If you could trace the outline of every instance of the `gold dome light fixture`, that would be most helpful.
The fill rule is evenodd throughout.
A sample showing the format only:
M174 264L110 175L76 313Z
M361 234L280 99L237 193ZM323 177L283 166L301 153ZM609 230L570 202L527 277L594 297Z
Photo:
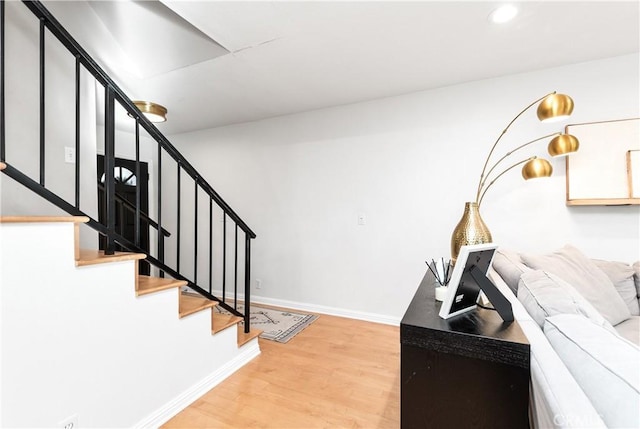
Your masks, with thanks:
M498 144L514 122L529 109L538 103L537 114L538 119L543 122L553 122L569 117L573 110L574 104L572 99L567 95L552 92L538 99L526 107L516 115L502 132L491 148L484 164L478 183L475 202L467 202L462 218L454 230L451 241L451 251L453 261L457 258L461 246L475 244L487 243L492 241L491 233L480 216L479 209L488 189L503 175L514 168L522 165L522 177L526 180L551 176L553 171L551 164L546 159L533 156L516 162L499 172L495 172L498 166L515 152L541 140L552 138L548 146L548 152L552 157L565 156L577 151L579 147L579 142L577 138L571 135L558 132L531 140L509 151L490 166L491 159Z
M163 106L154 102L142 101L136 100L138 101L133 101L134 105L153 123L160 123L166 121L167 109Z

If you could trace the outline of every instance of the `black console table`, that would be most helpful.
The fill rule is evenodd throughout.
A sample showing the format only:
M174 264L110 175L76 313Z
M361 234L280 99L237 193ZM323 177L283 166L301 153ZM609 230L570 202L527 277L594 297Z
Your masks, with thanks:
M529 413L530 345L517 322L504 323L495 311L478 308L445 321L438 315L441 303L435 301L436 280L428 270L401 322L401 425L402 429L417 428L457 429L468 428L529 428Z

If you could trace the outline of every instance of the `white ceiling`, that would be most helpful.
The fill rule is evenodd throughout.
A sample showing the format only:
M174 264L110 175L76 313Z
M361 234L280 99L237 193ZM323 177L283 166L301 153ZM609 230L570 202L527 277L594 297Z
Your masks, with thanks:
M93 1L89 4L131 62L133 71L138 78L143 79L162 74L230 53L196 28L182 19L171 10L158 1ZM154 43L148 42L151 35Z
M169 108L168 122L157 126L167 135L368 100L487 78L638 52L640 41L640 2L549 1L516 3L521 13L512 21L502 25L491 24L486 18L501 2L362 1L350 2L304 1L295 2L193 1L164 0L134 5L130 0L122 0L119 5L56 6L52 10L89 52L93 52L133 98L158 102ZM103 29L85 24L97 18ZM213 40L231 53L226 54Z

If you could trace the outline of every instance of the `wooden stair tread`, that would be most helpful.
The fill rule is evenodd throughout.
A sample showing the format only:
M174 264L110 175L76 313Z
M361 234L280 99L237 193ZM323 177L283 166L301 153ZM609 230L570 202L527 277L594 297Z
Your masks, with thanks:
M171 278L166 278L154 277L143 275L139 275L137 279L137 284L136 295L139 296L148 294L168 289L179 287L186 286L187 282L182 280L178 280Z
M263 331L256 329L251 329L249 333L245 333L244 330L244 326L242 326L238 325L237 341L238 347L239 347L245 344L251 340L259 336Z
M238 316L220 313L212 312L212 333L214 334L223 330L238 323L242 322L242 318Z
M85 216L4 216L0 218L0 223L38 223L63 222L84 223L88 222L89 218Z
M6 168L6 164L4 162L0 162L0 170L2 170Z
M182 318L197 312L205 309L214 307L218 303L205 298L201 298L186 294L181 293L179 301L179 317Z
M112 255L105 255L104 251L89 249L80 249L76 262L76 266L83 266L114 262L145 259L147 255L139 253L121 252L116 252Z

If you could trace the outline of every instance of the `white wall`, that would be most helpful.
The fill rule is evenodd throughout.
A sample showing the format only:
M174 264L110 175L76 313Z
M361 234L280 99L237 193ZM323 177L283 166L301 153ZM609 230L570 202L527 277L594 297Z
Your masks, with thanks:
M171 140L259 235L253 244L252 279L262 279L262 290L253 290L254 297L272 302L292 301L305 306L326 306L358 317L360 312L400 319L425 271L425 259L450 256L450 236L463 211L464 202L473 200L482 164L494 140L520 109L553 89L572 96L576 105L571 123L639 117L639 55L632 55L481 81L412 94L173 136ZM481 210L497 244L523 251L545 252L571 242L592 257L616 259L631 262L640 259L640 207L566 207L564 160L553 160L555 175L549 180L523 182L517 170L504 177L488 193ZM504 151L539 136L562 130L565 124L539 124L533 109L516 123L499 147ZM521 152L521 158L545 152L546 142ZM365 214L366 226L357 225L358 214Z

